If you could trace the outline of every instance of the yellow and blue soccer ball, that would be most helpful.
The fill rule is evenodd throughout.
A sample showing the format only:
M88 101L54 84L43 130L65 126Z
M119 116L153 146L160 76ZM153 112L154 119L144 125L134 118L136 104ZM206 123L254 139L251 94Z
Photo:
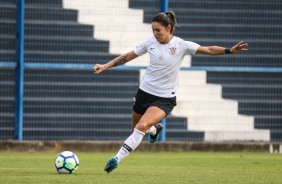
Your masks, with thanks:
M61 174L71 174L77 171L77 170L79 166L79 160L78 158L73 152L69 151L62 151L64 152L59 153L56 158L55 161L55 166L57 171Z

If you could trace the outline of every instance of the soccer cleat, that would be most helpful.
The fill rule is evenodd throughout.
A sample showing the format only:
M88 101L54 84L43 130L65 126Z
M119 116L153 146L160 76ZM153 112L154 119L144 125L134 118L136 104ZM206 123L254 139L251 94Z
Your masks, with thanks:
M160 123L157 124L153 126L157 127L156 128L156 134L155 135L151 135L150 133L149 137L149 142L151 143L155 143L157 141L159 134L163 128L163 125Z
M110 158L107 163L104 169L104 171L108 172L106 173L108 174L109 173L116 168L117 168L118 164L118 162L117 158L113 157L114 158Z

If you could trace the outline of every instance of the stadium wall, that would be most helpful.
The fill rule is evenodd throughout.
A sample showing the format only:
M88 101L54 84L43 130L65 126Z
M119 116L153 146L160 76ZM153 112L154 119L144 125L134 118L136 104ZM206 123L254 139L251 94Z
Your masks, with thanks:
M185 152L198 151L231 152L257 152L282 153L282 145L279 143L240 142L180 142L168 142L153 144L146 142L141 143L135 151L136 152ZM0 141L0 151L4 151L31 152L59 152L67 150L71 150L76 152L80 151L85 152L114 152L119 149L123 142L117 141L58 141L24 141L20 142L14 141Z

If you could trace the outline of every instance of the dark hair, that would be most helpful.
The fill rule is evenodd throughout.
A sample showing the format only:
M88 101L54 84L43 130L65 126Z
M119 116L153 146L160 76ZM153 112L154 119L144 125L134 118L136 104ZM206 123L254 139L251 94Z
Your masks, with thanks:
M170 10L171 11L169 11L165 13L161 12L157 14L153 17L152 22L157 22L161 24L163 26L168 27L166 26L171 25L171 28L170 33L171 33L175 30L176 20L176 16L174 12Z

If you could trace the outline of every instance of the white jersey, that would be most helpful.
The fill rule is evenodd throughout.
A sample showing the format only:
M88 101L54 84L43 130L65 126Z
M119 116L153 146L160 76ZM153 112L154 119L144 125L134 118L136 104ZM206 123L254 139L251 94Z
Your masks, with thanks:
M144 42L138 45L134 50L135 54L140 56L148 52L150 56L150 63L142 80L139 88L144 91L150 94L161 97L168 98L174 97L177 89L178 83L178 77L182 61L185 55L194 54L200 46L196 43L184 40L180 38L175 36L166 44L162 44L158 42L154 36L152 36Z

